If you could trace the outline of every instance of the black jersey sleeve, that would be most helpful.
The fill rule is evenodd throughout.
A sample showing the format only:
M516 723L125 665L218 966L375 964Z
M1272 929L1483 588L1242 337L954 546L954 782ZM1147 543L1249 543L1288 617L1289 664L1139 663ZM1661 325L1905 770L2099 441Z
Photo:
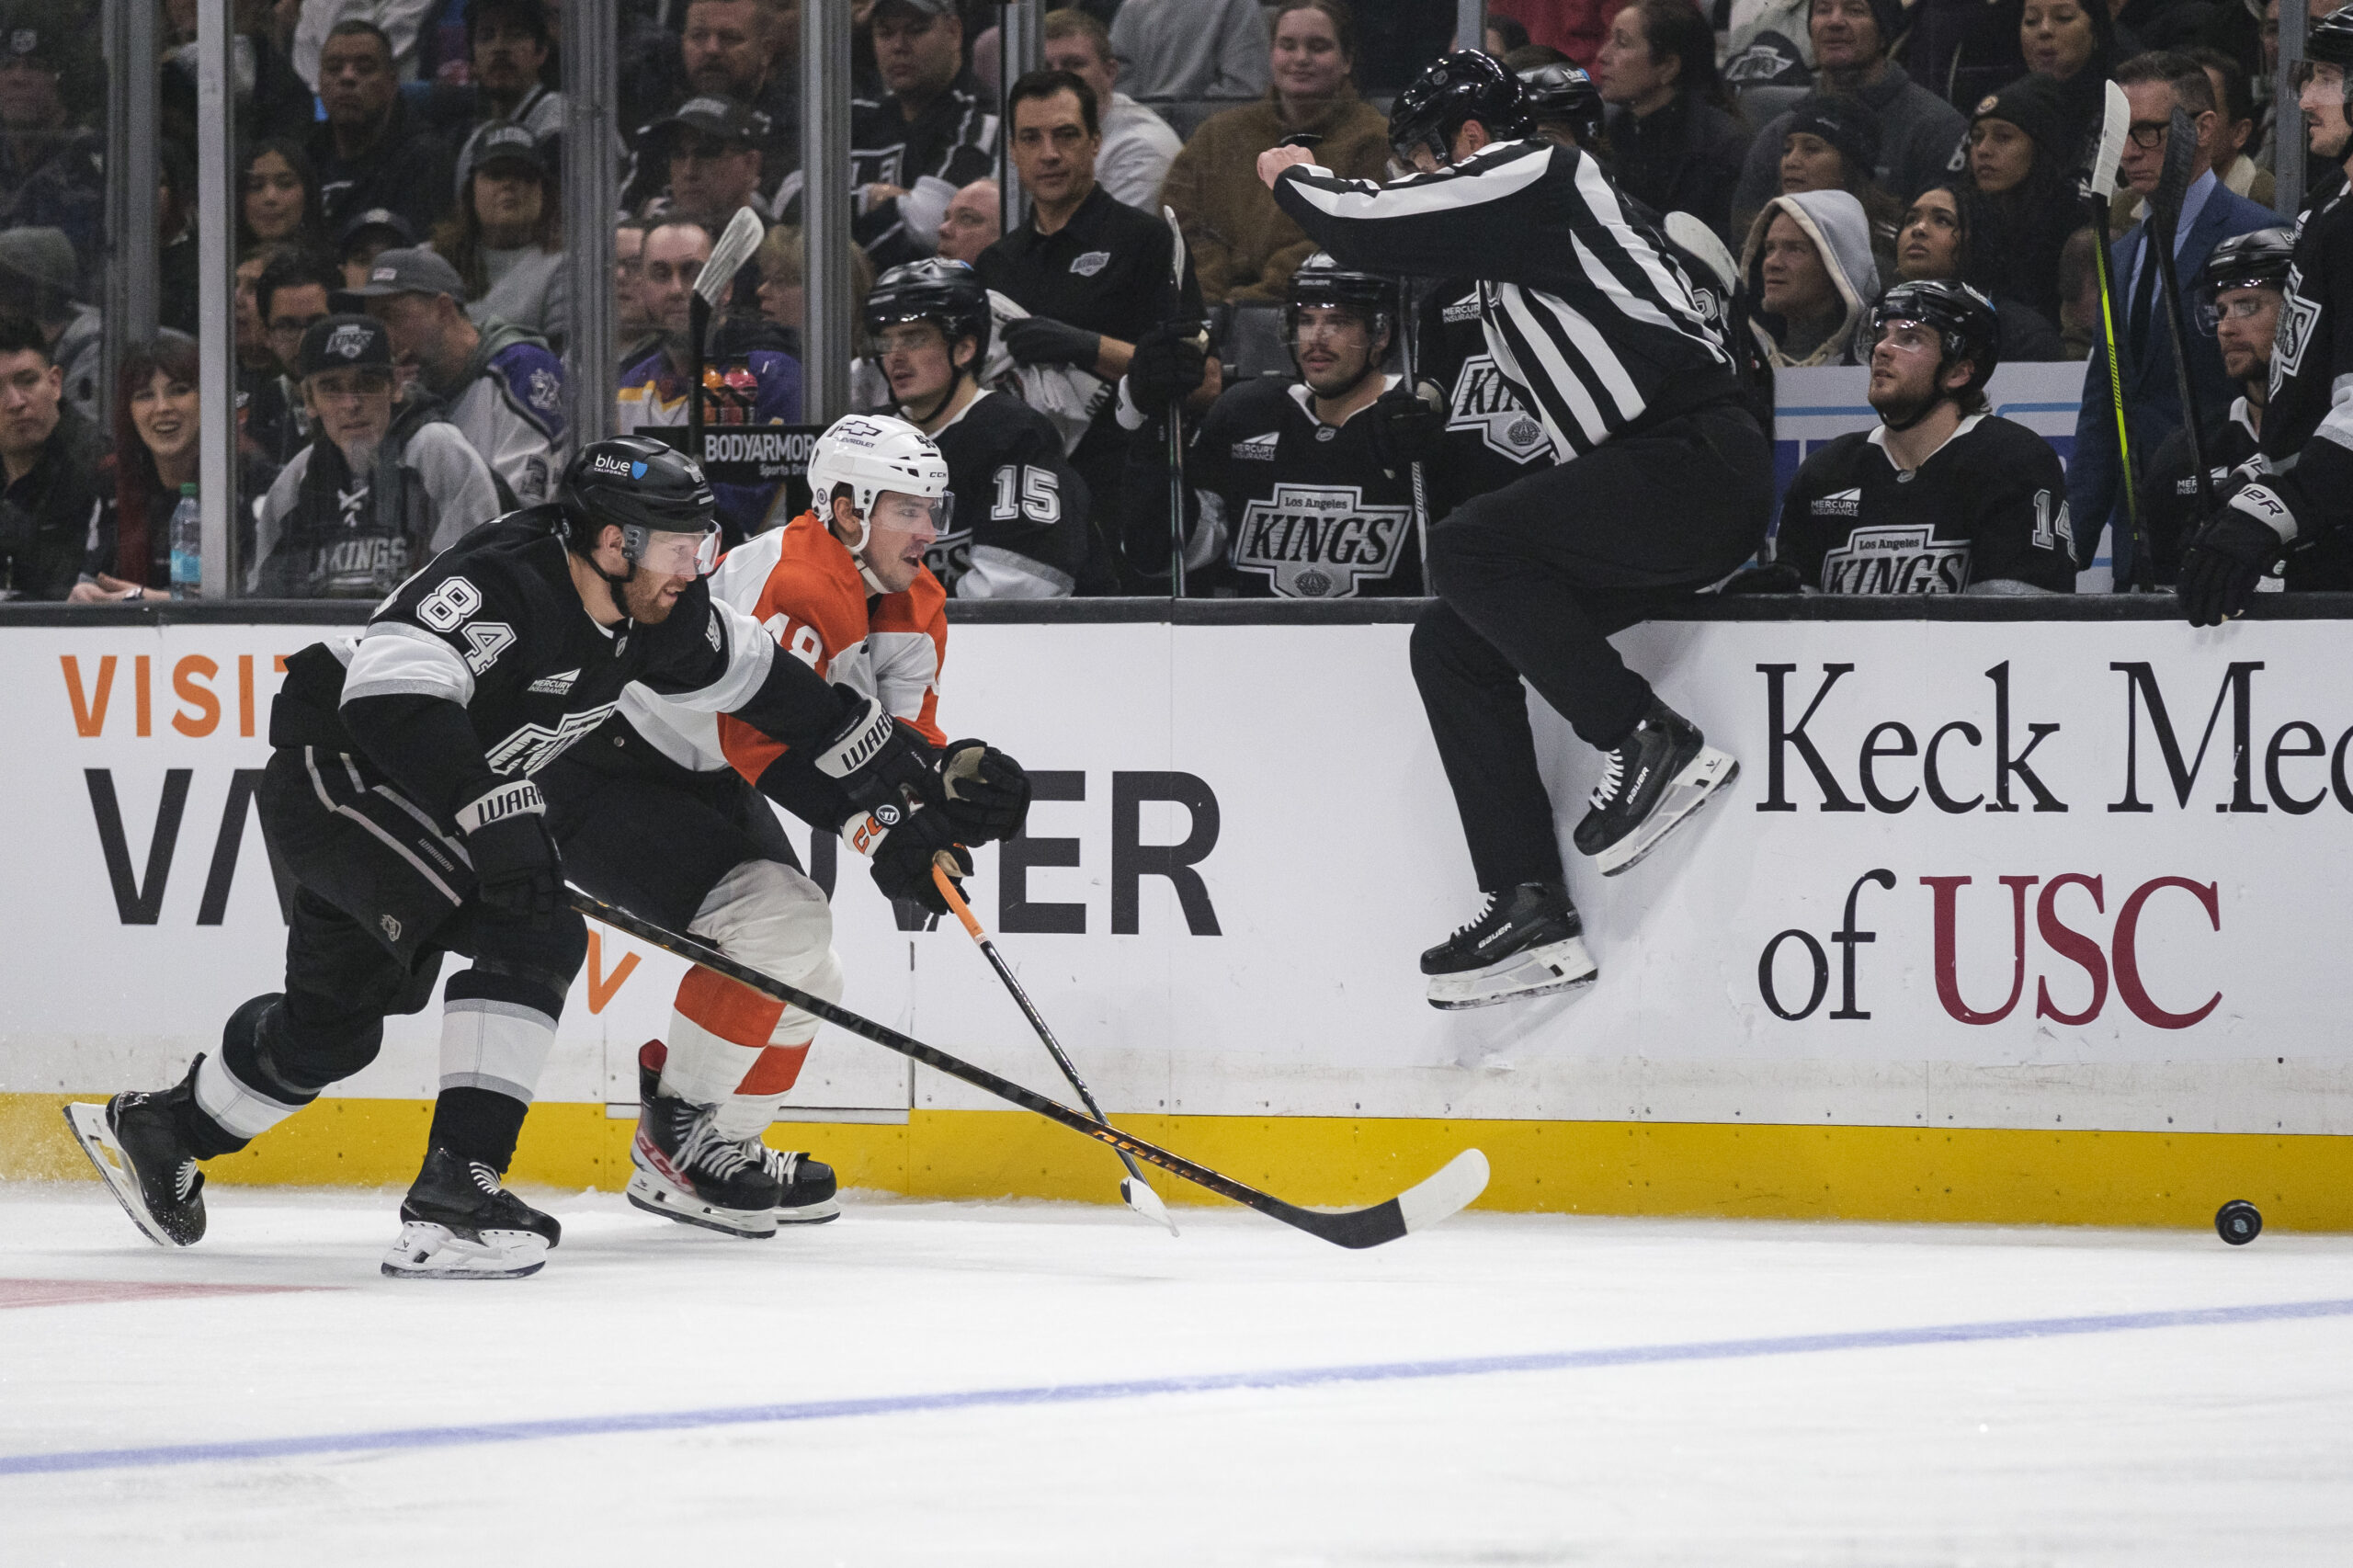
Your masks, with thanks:
M653 660L635 677L650 689L695 710L730 713L772 738L796 746L831 733L844 717L846 701L863 700L845 687L835 687L800 659L778 656L778 643L750 616L710 594L708 580L698 580L681 594L669 617L654 631L659 642Z
M2176 582L2181 549L2203 520L2197 491L2193 457L2186 430L2177 430L2157 447L2140 474L2136 492L2141 527L2150 549L2154 581L2164 585Z
M2001 585L2019 585L2051 593L2073 593L2076 568L2063 471L2054 450L2040 437L2011 421L1991 416L1974 430L1969 463L1946 478L1980 502L1972 510L1969 592L2003 592Z

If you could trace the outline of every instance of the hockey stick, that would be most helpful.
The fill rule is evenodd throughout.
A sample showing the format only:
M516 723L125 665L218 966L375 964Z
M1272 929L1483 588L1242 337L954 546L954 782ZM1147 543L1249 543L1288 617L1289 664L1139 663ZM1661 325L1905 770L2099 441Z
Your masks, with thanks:
M704 458L704 381L706 371L706 347L712 313L731 289L736 275L765 237L765 226L749 206L739 208L712 246L710 255L699 272L689 300L690 374L688 428L688 455L699 465Z
M1399 278L1401 314L1399 332L1404 388L1418 397L1421 390L1417 376L1417 350L1420 322L1414 281L1410 277ZM1428 541L1429 519L1424 464L1416 458L1408 463L1413 521L1423 579L1427 592L1429 570Z
M1327 1214L1292 1205L1132 1136L969 1062L728 959L703 942L672 932L574 889L569 891L569 903L585 915L708 969L1000 1098L1139 1158L1207 1189L1326 1241L1352 1249L1371 1247L1433 1226L1469 1204L1483 1190L1488 1178L1488 1163L1480 1150L1464 1150L1434 1175L1393 1198L1367 1208Z
M2123 146L2130 124L2130 104L2120 85L2107 84L2101 126L2087 182L2095 241L2093 250L2100 299L2108 366L2127 512L2129 540L2136 562L2146 554L2131 463L2122 388L2120 349L2114 319L2113 281L2108 242L2109 207L2117 187Z
M2177 385L2192 456L2201 516L2211 516L2217 507L2200 415L2187 362L2188 334L2178 290L2174 250L2180 213L2197 149L2194 127L2185 110L2177 105L2172 113L2162 175L2151 199L2146 241L2153 246L2165 299L2166 319L2173 344ZM2145 551L2136 548L2132 573L2135 587L2145 592L2154 588L2153 566Z
M1104 1123L1108 1121L1076 1069L943 868L934 866L933 878L951 909L983 954L1092 1117ZM1138 1213L1167 1228L1172 1235L1178 1234L1175 1222L1131 1154L1120 1149L1118 1153L1129 1175L1120 1184L1121 1199Z
M1171 515L1171 579L1173 598L1183 598L1186 589L1182 397L1172 402L1166 415ZM1183 278L1188 252L1180 223L1172 208L1163 205L1163 214L1172 237L1172 304L1168 320L1175 322L1184 309Z

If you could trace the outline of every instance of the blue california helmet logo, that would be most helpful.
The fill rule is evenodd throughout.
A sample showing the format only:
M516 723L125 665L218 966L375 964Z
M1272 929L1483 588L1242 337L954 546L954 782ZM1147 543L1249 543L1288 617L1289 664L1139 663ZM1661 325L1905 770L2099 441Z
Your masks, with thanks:
M642 461L633 461L631 466L631 472L633 479L642 479L647 472L647 464Z

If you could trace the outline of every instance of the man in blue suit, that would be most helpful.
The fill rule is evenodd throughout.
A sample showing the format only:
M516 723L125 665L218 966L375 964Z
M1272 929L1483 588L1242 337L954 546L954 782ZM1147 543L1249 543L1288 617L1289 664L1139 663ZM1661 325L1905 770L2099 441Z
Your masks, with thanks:
M2207 256L2223 238L2278 223L2272 211L2227 189L2211 171L2221 127L2211 83L2196 57L2175 51L2136 55L2114 73L2131 105L2131 127L2120 164L2125 181L2145 199L2155 188L2164 165L2170 117L2177 106L2190 118L2199 140L2173 247L2182 320L2192 327L2187 342L2189 381L2200 408L2210 420L2235 396L2214 340L2196 331L2198 278ZM2116 333L2122 343L2123 396L2133 462L2143 464L2185 423L2161 278L2144 219L2110 245ZM2131 580L2131 536L2104 341L2098 341L2087 367L2068 481L2069 503L2079 562L2090 563L2105 523L2112 523L2115 579L2120 587Z

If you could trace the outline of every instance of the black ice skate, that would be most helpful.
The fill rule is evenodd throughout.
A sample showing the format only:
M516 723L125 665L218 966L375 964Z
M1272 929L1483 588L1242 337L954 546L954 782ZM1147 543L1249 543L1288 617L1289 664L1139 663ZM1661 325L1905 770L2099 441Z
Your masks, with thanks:
M774 1234L782 1187L753 1148L765 1149L756 1141L729 1142L713 1126L717 1107L698 1105L658 1092L658 1067L650 1074L641 1062L641 1118L631 1153L634 1170L625 1194L631 1205L678 1221L746 1238L764 1238Z
M1433 1006L1445 1010L1460 1010L1561 992L1592 983L1598 971L1583 941L1581 921L1563 887L1532 881L1488 896L1488 905L1480 916L1421 956L1421 969L1429 978L1427 996Z
M446 1148L434 1147L401 1207L403 1232L381 1267L386 1276L414 1278L517 1278L535 1273L543 1267L547 1252L560 1243L561 1226L554 1218L532 1209L503 1187L498 1173L483 1163L466 1160Z
M193 1099L196 1074L205 1057L199 1055L179 1085L164 1092L130 1092L115 1095L105 1106L79 1102L63 1107L69 1128L130 1218L153 1242L168 1246L189 1246L202 1238L207 1224L201 1192L205 1179L176 1124L175 1107Z
M768 1173L779 1181L780 1193L775 1212L779 1224L817 1223L839 1218L841 1210L835 1197L836 1184L834 1168L804 1153L775 1151L756 1138L749 1142Z
M1644 858L1674 828L1693 814L1738 775L1738 763L1726 754L1707 746L1700 730L1656 699L1627 740L1604 756L1604 772L1591 797L1590 809L1573 834L1576 850L1597 860L1603 876L1616 876Z

